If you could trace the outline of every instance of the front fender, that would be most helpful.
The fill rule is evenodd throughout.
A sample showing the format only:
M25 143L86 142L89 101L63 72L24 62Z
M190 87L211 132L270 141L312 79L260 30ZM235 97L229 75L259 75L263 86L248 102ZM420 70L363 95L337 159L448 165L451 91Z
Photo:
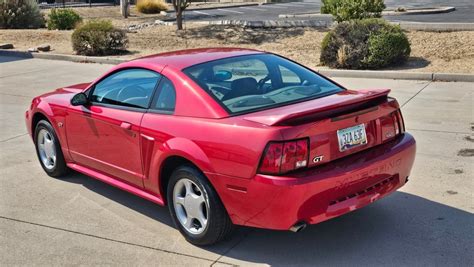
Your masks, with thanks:
M34 117L40 114L48 120L52 126L59 140L66 161L70 161L69 152L68 154L67 138L65 130L65 118L67 114L67 108L61 105L55 104L45 101L40 98L34 98L30 108L26 113L26 119L27 129L34 142L34 129L36 125L32 125L36 122Z

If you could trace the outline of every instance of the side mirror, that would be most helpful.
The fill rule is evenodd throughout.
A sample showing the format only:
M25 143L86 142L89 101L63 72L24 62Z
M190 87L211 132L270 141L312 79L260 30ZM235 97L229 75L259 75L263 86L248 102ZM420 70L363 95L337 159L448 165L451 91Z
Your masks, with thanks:
M71 105L75 106L86 105L90 102L89 101L87 95L85 93L81 92L73 96L71 100Z
M217 81L225 81L231 79L233 75L232 74L230 71L222 70L220 70L216 72L214 76Z

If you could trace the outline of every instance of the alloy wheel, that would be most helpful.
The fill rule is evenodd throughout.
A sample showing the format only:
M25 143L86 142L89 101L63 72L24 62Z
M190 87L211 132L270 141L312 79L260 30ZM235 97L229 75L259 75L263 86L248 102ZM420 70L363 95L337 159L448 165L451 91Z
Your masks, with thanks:
M53 169L55 167L56 163L56 150L55 141L53 136L50 132L45 129L41 129L38 134L37 139L37 144L40 158L45 168L49 170Z
M208 219L209 205L203 191L194 182L186 178L182 178L175 185L173 191L174 208L178 220L185 230L194 235L201 234L205 230L208 223Z

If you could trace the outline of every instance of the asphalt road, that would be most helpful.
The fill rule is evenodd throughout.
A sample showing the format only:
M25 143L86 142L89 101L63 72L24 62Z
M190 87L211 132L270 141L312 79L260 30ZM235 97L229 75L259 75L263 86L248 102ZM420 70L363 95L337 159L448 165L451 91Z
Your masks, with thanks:
M192 21L207 20L246 20L250 21L261 20L283 20L277 16L281 14L312 13L320 12L321 0L306 0L302 2L289 2L255 6L228 8L205 10L185 11L185 19ZM386 16L387 20L396 21L429 22L448 22L463 23L474 22L474 1L470 0L455 0L451 1L441 0L417 0L413 1L403 0L387 0L385 2L388 8L392 8L403 7L407 8L420 7L430 7L451 6L456 8L456 11L448 13L423 15ZM307 20L311 18L296 18L302 20ZM288 20L286 17L284 20Z
M110 65L87 64L31 59L0 57L0 187L0 265L167 265L240 265L265 264L277 266L357 265L368 266L473 266L474 212L473 195L474 189L473 126L473 84L439 82L341 78L336 80L349 88L393 88L392 96L397 97L402 105L407 128L415 137L418 145L416 162L409 183L396 193L365 208L323 223L311 226L301 233L281 232L240 227L230 240L212 247L201 248L189 245L173 227L167 209L151 203L80 174L72 174L62 180L51 178L44 174L37 160L32 142L26 132L23 117L32 97L58 87L91 80L108 69Z

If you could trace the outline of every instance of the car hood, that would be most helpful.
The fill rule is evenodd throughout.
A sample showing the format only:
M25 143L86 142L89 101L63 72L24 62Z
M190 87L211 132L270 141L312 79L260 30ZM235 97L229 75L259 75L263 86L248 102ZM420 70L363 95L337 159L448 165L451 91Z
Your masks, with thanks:
M81 83L72 85L55 90L57 91L71 93L78 93L83 91L92 83L88 82L90 83Z
M92 83L78 83L80 84L76 84L56 89L56 90L49 92L39 96L39 97L43 99L50 98L63 97L68 98L73 97L70 95L73 95L83 91Z
M85 90L91 84L89 83L79 83L81 84L77 84L61 88L59 88L55 90L41 95L35 98L33 101L39 100L43 101L47 103L53 104L57 106L62 106L66 107L69 106L70 100L74 95Z

